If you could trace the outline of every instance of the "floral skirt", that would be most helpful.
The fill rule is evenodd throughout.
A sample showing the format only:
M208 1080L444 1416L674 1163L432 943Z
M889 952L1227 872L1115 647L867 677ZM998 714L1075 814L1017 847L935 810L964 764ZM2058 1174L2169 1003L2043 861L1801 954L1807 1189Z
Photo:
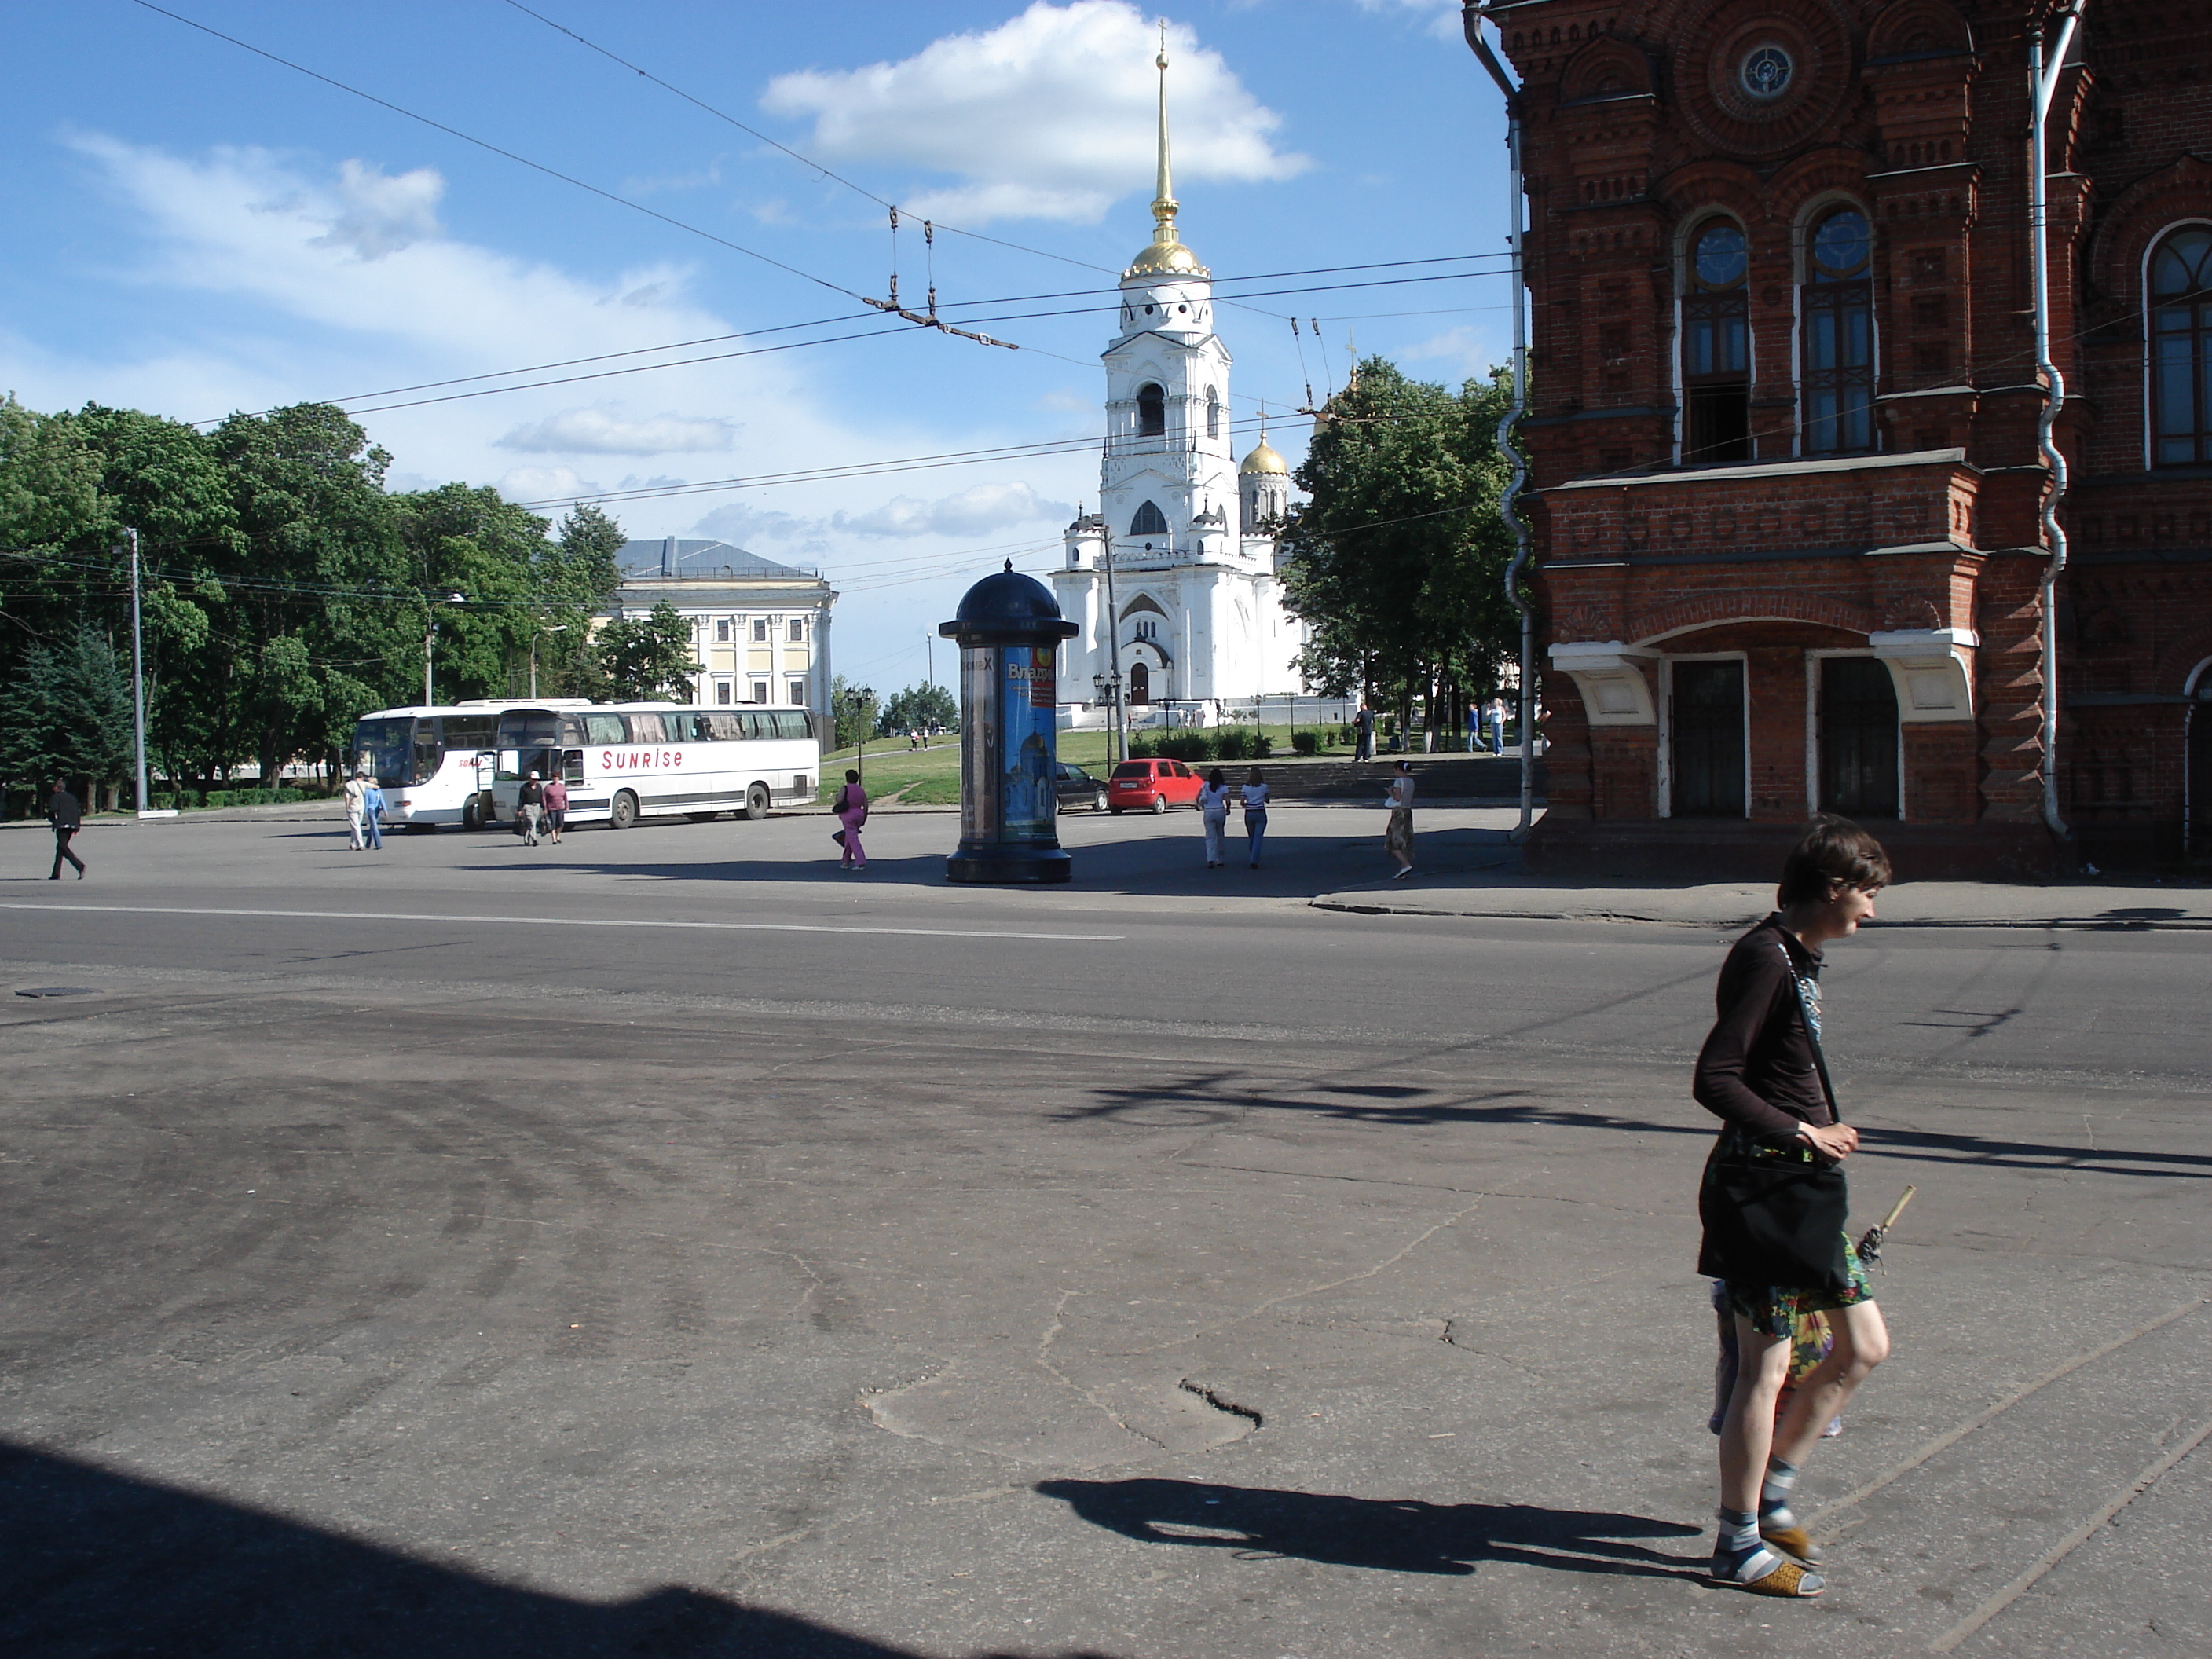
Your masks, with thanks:
M1836 1291L1753 1285L1727 1280L1723 1293L1729 1310L1746 1319L1757 1334L1774 1338L1800 1338L1808 1316L1874 1300L1873 1291L1863 1267L1846 1234L1844 1249L1850 1284L1844 1290Z
M1411 808L1392 808L1386 833L1386 852L1409 861L1413 855L1413 812Z

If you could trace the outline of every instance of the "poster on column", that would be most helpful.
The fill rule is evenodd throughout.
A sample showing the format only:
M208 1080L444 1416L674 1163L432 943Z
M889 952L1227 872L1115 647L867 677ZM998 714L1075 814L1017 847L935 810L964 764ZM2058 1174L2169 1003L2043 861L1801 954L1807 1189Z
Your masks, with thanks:
M1002 836L1007 840L1053 840L1056 802L1052 783L1055 733L1055 647L1006 647L1003 652L1001 773Z

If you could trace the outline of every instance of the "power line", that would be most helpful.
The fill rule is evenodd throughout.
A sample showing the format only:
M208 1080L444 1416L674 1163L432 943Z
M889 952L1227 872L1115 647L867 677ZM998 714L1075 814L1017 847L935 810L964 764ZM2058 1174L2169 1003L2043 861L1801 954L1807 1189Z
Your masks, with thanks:
M880 206L896 210L897 205L726 112L516 0L506 0L510 6L702 111L787 155L823 177L860 194ZM1088 262L938 222L935 228L1038 257L1090 270L1105 270Z
M550 177L854 300L863 299L857 291L659 211L340 81L148 0L131 0L132 3L275 64Z

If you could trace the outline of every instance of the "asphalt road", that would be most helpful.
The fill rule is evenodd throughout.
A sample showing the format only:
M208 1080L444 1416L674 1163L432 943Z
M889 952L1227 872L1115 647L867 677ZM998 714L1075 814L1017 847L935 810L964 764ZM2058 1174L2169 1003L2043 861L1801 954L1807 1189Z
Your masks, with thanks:
M1064 819L1079 882L1039 892L946 888L949 815L878 816L866 875L838 874L820 817L587 831L536 851L502 836L394 836L379 855L316 823L150 823L88 831L91 879L49 884L39 830L0 831L0 981L91 994L0 1003L0 1650L30 1653L1327 1656L1561 1653L2200 1653L2212 1644L2197 1553L2212 1520L2212 1238L2203 1019L2212 958L2195 933L1876 928L1831 951L1829 1036L1848 1109L1868 1137L1853 1173L1864 1211L1918 1183L1880 1288L1899 1346L1807 1478L1815 1528L1834 1540L1832 1594L1791 1607L1702 1586L1711 1540L1710 1317L1694 1272L1693 1187L1711 1126L1686 1093L1725 934L1693 928L1323 913L1303 898L1381 876L1377 813L1279 809L1265 869L1203 870L1192 818ZM1498 814L1425 813L1425 871L1496 860Z

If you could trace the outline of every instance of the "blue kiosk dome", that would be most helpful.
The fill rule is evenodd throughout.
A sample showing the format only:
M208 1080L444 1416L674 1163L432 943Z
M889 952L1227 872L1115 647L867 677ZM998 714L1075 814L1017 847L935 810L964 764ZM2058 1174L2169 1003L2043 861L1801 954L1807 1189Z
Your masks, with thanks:
M1027 574L1014 571L1007 560L1005 568L976 582L963 598L953 622L940 624L939 633L944 637L968 640L999 639L1044 641L1072 637L1080 631L1078 625L1065 619L1053 594L1044 584Z

